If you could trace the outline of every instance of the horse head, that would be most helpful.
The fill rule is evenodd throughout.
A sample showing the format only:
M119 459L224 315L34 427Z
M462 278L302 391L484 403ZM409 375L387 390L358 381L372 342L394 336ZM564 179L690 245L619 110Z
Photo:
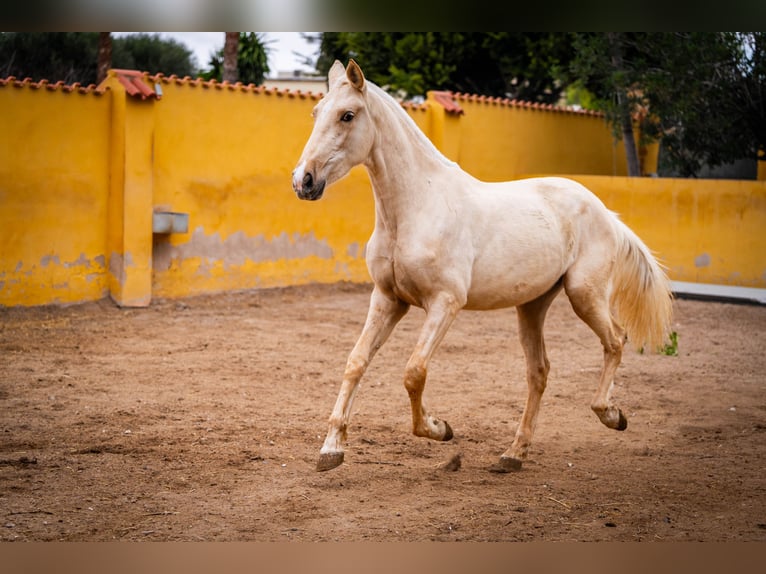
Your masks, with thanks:
M365 161L371 151L374 139L374 127L367 104L367 87L363 73L355 61L351 59L346 69L337 59L328 73L328 94L313 108L314 125L313 130L305 146L297 166L292 174L292 186L298 197L307 200L316 200L321 197L326 186L342 178L355 166Z

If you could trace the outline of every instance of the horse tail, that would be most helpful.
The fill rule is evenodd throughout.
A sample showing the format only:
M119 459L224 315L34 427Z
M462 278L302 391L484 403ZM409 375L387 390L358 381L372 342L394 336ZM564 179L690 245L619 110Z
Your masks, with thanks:
M673 299L670 283L663 266L658 262L649 249L633 231L616 217L619 245L614 270L610 303L628 333L628 337L638 349L646 348L651 351L660 349L664 344L671 324Z

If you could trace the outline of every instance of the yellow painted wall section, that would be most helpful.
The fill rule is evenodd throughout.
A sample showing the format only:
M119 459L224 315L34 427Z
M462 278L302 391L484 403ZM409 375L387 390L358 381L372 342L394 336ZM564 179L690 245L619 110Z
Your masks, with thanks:
M124 160L124 174L122 195L123 239L121 251L110 253L110 273L118 272L120 288L113 296L120 304L128 306L141 306L149 304L152 294L151 270L152 266L152 207L154 199L153 173L154 147L154 103L135 99L128 99L126 108ZM113 193L119 193L119 190L112 188Z
M681 281L766 288L766 182L762 181L606 177L573 175L572 178L580 182L598 195L608 208L618 213L621 217L659 257L667 267L671 279Z
M516 178L531 173L557 174L574 173L622 176L627 174L625 155L623 144L615 142L609 129L601 116L590 113L567 111L561 108L549 109L492 98L458 96L454 100L465 112L460 119L459 152L456 161L467 171L478 178L487 181L502 181Z
M368 281L363 248L373 226L373 202L366 172L360 167L329 189L319 202L298 201L291 187L291 175L313 126L311 111L319 97L258 89L231 89L190 82L163 81L163 99L157 102L154 148L154 210L189 213L189 233L154 236L153 294L160 297L178 297L201 293L311 282Z
M140 98L112 72L101 88L63 88L0 79L0 107L4 122L0 137L0 306L73 303L100 299L109 295L120 305L147 305L153 296L172 298L225 291L316 282L369 281L363 253L374 224L374 200L365 168L358 167L315 202L298 201L291 187L291 175L313 126L310 113L320 96L134 73L130 80L155 93ZM430 97L424 105L408 105L404 108L443 153L475 176L488 181L514 179L529 174L574 174L627 222L668 265L672 279L766 288L766 204L766 182L626 178L623 146L616 146L602 117L569 111L541 109L502 100L454 95L464 114L447 113ZM152 234L152 212L181 212L189 216L188 233Z
M0 88L0 114L3 120L0 135L0 305L39 305L53 303L63 304L102 299L107 293L106 217L109 175L109 98L91 89L75 89L7 81Z

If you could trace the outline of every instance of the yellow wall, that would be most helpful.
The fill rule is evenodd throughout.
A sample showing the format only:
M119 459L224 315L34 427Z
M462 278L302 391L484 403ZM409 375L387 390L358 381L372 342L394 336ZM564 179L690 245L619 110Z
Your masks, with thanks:
M109 297L122 306L148 305L152 297L178 297L222 291L313 282L369 281L363 254L375 220L369 180L363 168L356 168L317 202L297 201L291 188L291 172L313 125L309 115L319 96L144 75L135 76L151 93L147 99L133 94L124 77L114 71L99 88L76 89L0 80L0 105L4 129L0 131L0 306L82 302ZM626 172L622 146L616 146L601 116L530 108L505 101L454 95L464 114L449 113L433 99L405 109L442 151L480 179L514 179L529 174L575 174L633 227L668 264L673 279L766 287L764 235L764 182L609 178ZM152 234L153 211L181 212L189 215L188 233Z
M301 283L368 280L363 254L364 242L373 223L372 200L366 175L360 168L336 185L323 201L312 203L297 200L291 186L291 174L312 127L310 113L319 98L263 90L204 88L190 82L164 81L162 85L163 97L156 105L154 160L154 208L189 214L189 233L154 236L153 294L159 297L175 297L204 292Z
M603 119L595 114L529 106L497 99L460 96L455 99L465 113L460 122L458 157L454 158L465 169L480 179L495 181L511 179L530 173L562 174L574 173L627 176L624 145L615 143Z
M34 88L26 84L15 85L9 83L0 88L0 115L3 119L0 134L0 305L35 305L96 300L107 295L106 221L109 173L109 98L92 91Z
M661 259L668 269L671 280L762 288L766 286L766 181L716 180L654 178L628 178L570 175L597 194L609 208L618 213L621 217Z

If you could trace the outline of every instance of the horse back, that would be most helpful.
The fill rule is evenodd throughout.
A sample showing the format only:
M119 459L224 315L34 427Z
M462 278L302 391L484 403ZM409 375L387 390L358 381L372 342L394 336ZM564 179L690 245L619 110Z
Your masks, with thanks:
M515 306L538 297L549 290L567 271L584 251L604 250L604 252L614 249L614 217L594 194L578 183L564 178L532 178L510 182L482 185L472 194L471 223L474 252L467 308L482 309Z

